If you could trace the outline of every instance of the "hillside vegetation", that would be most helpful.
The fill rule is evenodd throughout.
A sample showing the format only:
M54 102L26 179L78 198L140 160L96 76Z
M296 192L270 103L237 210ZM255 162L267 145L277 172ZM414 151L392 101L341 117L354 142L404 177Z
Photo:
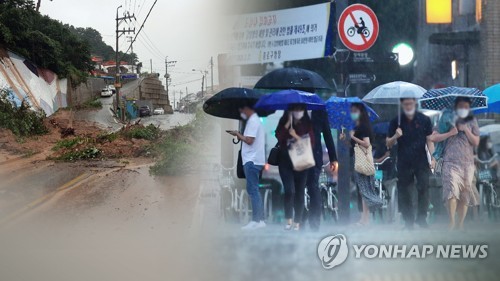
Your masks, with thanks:
M74 86L86 81L88 75L93 66L91 59L92 55L102 56L105 60L113 59L114 51L112 47L105 44L100 33L96 29L75 27L42 15L35 10L34 2L29 0L0 0L0 47L8 49L28 59L38 66L51 70L63 78L70 78ZM121 59L131 62L136 62L138 57L134 54L120 54Z

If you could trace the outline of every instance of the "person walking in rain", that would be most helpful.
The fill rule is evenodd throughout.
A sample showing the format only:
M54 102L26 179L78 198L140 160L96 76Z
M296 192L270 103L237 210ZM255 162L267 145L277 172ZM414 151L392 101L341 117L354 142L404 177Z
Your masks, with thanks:
M319 179L322 168L323 160L323 148L321 142L321 135L323 137L329 158L329 170L333 173L338 165L335 144L332 136L327 114L326 110L313 110L311 113L311 120L313 127L314 139L313 150L316 166L309 169L307 175L307 180L306 185L308 193L310 197L310 210L308 218L310 229L314 231L319 230L321 217L321 210L322 206L321 193L319 185Z
M354 159L354 146L357 145L365 149L370 147L373 140L373 133L368 114L364 105L360 103L353 103L351 106L351 117L355 124L354 128L350 133L350 142L351 148L350 153ZM370 211L374 211L383 206L383 200L378 195L374 186L374 177L362 174L354 170L354 181L361 196L362 208L362 213L360 221L356 224L364 226L369 224L370 215ZM343 133L340 137L341 140L347 140L346 136ZM355 158L353 163L356 161Z
M468 206L475 206L479 205L479 195L477 190L473 183L475 169L474 156L474 148L478 146L480 141L480 135L477 121L471 114L471 100L467 97L457 97L455 101L455 112L458 119L448 132L444 133L434 132L430 139L435 142L441 142L446 141L443 153L442 175L443 195L443 199L447 204L449 216L449 229L452 230L457 227L455 217L458 216L458 229L464 229L464 220L468 210Z
M296 140L300 140L301 136L309 134L312 144L315 143L314 139L313 126L309 116L305 110L305 106L301 104L289 105L289 110L285 111L279 122L275 132L280 147L279 172L285 192L284 201L285 216L287 223L284 230L300 230L300 224L303 219L305 188L308 170L299 171L295 171L287 148L292 141Z
M252 207L252 220L246 225L241 228L244 230L250 230L265 227L263 205L259 190L259 182L260 174L265 164L265 133L259 117L250 104L249 104L239 109L242 119L247 121L243 135L242 133L235 131L228 132L232 135L236 137L243 142L241 153L248 193Z
M426 147L426 145L431 156L434 151L434 144L430 138L433 132L432 124L430 118L423 114L417 111L417 101L413 98L404 98L400 100L402 108L401 116L394 118L390 123L386 140L387 147L392 148L397 142L397 158L399 207L402 213L405 224L405 229L412 230L416 222L421 228L428 228L427 220L427 215L429 203L429 195L428 191L430 174L435 165L434 157L429 163ZM410 189L414 183L417 190L417 205L416 218L414 208L412 203Z

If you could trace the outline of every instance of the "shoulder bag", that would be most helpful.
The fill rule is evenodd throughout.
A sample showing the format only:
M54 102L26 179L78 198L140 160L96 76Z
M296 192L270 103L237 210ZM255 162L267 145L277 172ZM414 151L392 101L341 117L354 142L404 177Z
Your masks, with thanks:
M280 150L279 143L277 143L270 151L267 163L274 166L278 166L279 164L279 158Z
M354 167L355 171L359 173L367 176L371 176L375 174L374 160L373 159L372 152L372 148L371 144L368 148L364 148L359 145L360 144L355 144L354 151L355 160Z

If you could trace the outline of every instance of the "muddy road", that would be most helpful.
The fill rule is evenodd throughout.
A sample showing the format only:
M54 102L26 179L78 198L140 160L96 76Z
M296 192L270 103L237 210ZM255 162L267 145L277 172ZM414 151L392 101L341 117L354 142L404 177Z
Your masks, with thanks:
M1 139L0 156L0 250L0 280L16 281L21 280L77 280L196 280L213 275L215 271L202 261L210 249L213 235L208 229L201 231L201 172L191 171L170 177L152 176L148 170L155 160L151 158L122 157L105 160L66 162L47 160L52 153L52 148L60 138L55 132L43 146L40 139L12 145L15 139L9 135ZM122 127L115 122L108 109L109 105L104 101L103 109L76 112L75 121L84 124L96 124L101 130L114 131ZM143 119L143 124L154 124L166 129L186 124L192 119L192 114L159 115ZM195 272L191 267L192 263L201 264ZM34 146L33 154L21 153Z
M112 131L118 131L122 126L112 114L111 108L113 107L113 100L115 96L107 98L101 98L102 108L97 110L86 110L75 113L75 119L78 120L94 122L103 128ZM167 130L177 126L185 125L195 118L193 114L174 112L174 114L159 115L155 115L148 117L141 118L141 123L145 125L153 124L163 130Z
M209 235L199 236L196 225L199 212L200 182L197 176L155 177L149 176L149 161L141 159L126 164L115 162L67 164L12 157L4 154L0 163L2 181L0 185L0 249L0 280L163 280L166 275L179 280L198 274L190 271L185 260L192 257L191 250L206 244Z

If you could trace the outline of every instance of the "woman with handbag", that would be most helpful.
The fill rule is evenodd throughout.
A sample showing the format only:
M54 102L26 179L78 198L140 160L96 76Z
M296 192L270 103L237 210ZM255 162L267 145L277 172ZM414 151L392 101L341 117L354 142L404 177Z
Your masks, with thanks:
M289 109L285 111L279 122L275 132L279 147L279 171L285 192L284 201L285 217L287 222L284 230L299 230L304 208L304 196L307 177L307 169L314 166L314 160L312 148L314 141L313 127L305 106L301 104L289 105ZM309 160L312 156L312 163L303 160Z
M363 226L368 224L370 212L381 207L383 203L376 190L374 184L374 176L375 170L373 160L371 141L373 134L368 114L364 105L360 103L353 103L351 106L351 117L355 124L354 130L350 131L351 156L354 157L354 181L361 196L362 206L362 213L360 221L356 224ZM344 134L342 134L341 139L346 139Z

